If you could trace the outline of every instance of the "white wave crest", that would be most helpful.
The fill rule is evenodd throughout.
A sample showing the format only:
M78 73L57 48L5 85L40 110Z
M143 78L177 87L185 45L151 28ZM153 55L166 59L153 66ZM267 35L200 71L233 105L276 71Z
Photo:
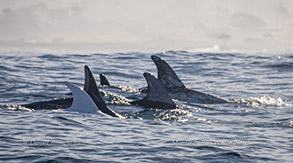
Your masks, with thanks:
M241 100L235 99L231 101L233 102L243 104L244 104L256 107L265 106L290 106L292 105L283 100L279 97L278 98L274 98L269 96L263 96L261 97L252 97L245 99L239 99Z
M4 108L5 109L10 110L21 111L19 110L25 111L29 111L30 112L34 111L34 109L30 109L19 105L14 105L7 104L0 106L0 108Z

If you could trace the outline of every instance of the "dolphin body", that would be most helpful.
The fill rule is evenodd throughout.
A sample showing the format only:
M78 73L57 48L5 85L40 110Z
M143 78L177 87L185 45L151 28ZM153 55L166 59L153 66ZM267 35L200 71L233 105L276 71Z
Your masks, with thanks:
M166 88L169 94L173 99L178 99L176 100L191 102L203 104L215 104L228 103L229 101L225 99L209 94L193 90L187 88L179 78L172 68L170 67L168 63L161 58L155 55L152 55L151 58L155 64L157 68L158 74L158 78L163 84Z
M88 66L84 66L85 72L85 81L84 88L85 89L81 90L76 86L72 84L67 82L66 84L72 92L73 96L73 98L67 98L54 100L37 102L29 104L21 105L27 108L36 109L56 109L60 108L65 109L71 111L86 112L86 113L90 112L91 113L96 112L95 106L94 108L92 105L92 101L98 109L99 110L104 113L113 117L123 117L107 107L101 95L97 86L94 78ZM83 111L79 109L85 108L87 109Z
M56 99L47 101L41 101L28 104L24 104L21 106L25 106L24 107L37 110L42 109L49 110L56 109L60 109L69 108L71 105L73 101L73 98L64 98L60 99Z

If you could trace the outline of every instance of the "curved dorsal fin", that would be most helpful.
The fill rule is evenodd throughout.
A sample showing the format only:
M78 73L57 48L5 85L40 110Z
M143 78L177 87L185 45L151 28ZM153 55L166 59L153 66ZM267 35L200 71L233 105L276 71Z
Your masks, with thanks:
M109 82L104 74L100 74L100 85L103 86L110 86L110 83Z
M86 64L84 68L85 70L85 76L84 91L88 92L87 93L92 99L101 112L102 112L111 116L116 117L122 117L107 107L105 103L100 94L100 92L97 86L94 78L88 66Z
M155 77L148 73L144 73L144 76L146 80L148 85L147 90L147 94L142 100L131 102L134 104L152 108L171 109L176 108L176 106L172 99L169 95L167 90L161 81L155 78Z
M152 55L151 58L154 62L157 68L158 74L158 78L164 85L168 90L171 88L180 87L185 88L185 86L181 80L179 78L172 68L170 67L168 63L161 58L155 55Z
M82 113L97 113L98 109L98 108L94 102L88 94L84 91L80 89L80 88L73 84L68 82L66 82L67 87L72 91L73 99L72 105L68 108L65 110L70 111L74 111Z

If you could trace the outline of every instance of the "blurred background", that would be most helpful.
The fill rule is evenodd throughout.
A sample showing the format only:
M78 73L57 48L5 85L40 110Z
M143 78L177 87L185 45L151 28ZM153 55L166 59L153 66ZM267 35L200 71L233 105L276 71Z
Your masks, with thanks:
M158 0L154 1L144 0L86 0L24 0L0 0L0 51L7 51L15 50L24 51L51 51L60 52L64 51L77 52L113 52L134 51L153 52L167 50L213 51L232 51L293 52L293 1L287 0L185 0Z

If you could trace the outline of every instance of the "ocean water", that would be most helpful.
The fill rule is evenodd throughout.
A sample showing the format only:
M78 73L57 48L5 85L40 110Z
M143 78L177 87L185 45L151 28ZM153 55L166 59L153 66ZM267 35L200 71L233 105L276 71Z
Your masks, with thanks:
M136 52L124 53L66 54L56 54L9 52L1 52L0 58L0 162L84 162L89 161L96 162L100 161L107 162L291 162L293 158L293 54L239 53L205 53L181 51L168 51L157 53L140 53ZM180 101L175 102L181 109L168 110L152 109L146 109L142 107L125 105L125 101L143 98L145 94L141 94L136 90L147 85L143 76L143 72L149 72L156 76L157 72L156 68L150 57L155 54L164 58L176 72L179 77L188 88L229 99L232 103L224 104L204 105ZM83 87L84 77L84 65L89 65L98 83L100 73L104 73L113 87L100 87L101 92L109 107L124 116L125 119L114 118L100 114L84 114L60 110L31 110L21 107L21 105L39 101L43 101L67 97L71 97L71 93L64 83L68 81Z

